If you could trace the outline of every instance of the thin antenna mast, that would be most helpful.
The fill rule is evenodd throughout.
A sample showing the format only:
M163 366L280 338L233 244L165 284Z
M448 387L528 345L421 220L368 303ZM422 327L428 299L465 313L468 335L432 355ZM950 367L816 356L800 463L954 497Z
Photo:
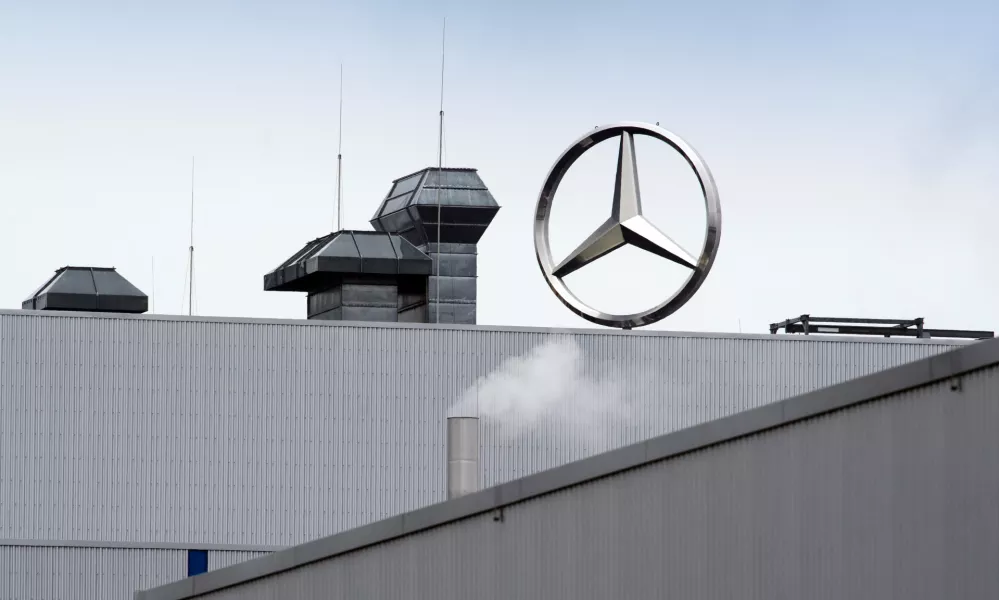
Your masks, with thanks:
M341 62L340 69L340 86L339 109L338 140L337 172L336 179L336 220L334 224L334 231L340 230L342 222L342 202L341 198L342 192L342 124L343 102L343 66Z
M155 311L155 257L151 257L151 285L150 283L151 291L149 297L149 312L152 313Z
M191 198L190 221L190 240L189 251L188 280L188 316L192 315L193 299L194 271L194 202L195 198L194 185L194 167L195 169L194 157L192 157L191 170Z
M444 85L445 63L446 17L443 22L442 33L441 78L438 147L438 176L436 196L437 210L437 232L436 241L437 247L436 276L436 322L440 324L440 289L441 285L440 278L441 246L441 211L440 192L442 184L443 142L444 112Z

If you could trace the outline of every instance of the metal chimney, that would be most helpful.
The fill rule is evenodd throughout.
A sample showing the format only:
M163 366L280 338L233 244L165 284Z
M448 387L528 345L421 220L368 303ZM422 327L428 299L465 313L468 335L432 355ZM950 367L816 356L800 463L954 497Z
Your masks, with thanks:
M479 475L478 471L479 453L479 426L477 417L448 417L447 422L447 489L448 499L454 498L478 491L479 487Z

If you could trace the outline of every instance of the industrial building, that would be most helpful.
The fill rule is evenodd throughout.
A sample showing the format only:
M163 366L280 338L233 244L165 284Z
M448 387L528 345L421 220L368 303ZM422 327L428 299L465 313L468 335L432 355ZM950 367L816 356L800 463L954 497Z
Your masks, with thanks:
M627 406L626 418L584 422L602 436L581 436L556 413L516 422L482 421L481 485L491 486L589 456L595 453L763 405L951 349L966 342L747 335L567 330L306 320L285 321L127 314L2 311L0 315L0 503L0 570L7 575L2 587L8 599L127 598L135 589L147 588L441 501L445 496L444 457L445 421L451 409L482 378L552 342L585 385L610 385Z
M146 314L149 299L113 268L60 268L16 310L0 310L0 598L13 600L126 599L134 592L203 573L443 501L447 487L444 464L447 417L472 408L481 418L477 487L498 485L623 446L691 427L967 345L966 341L777 335L745 335L636 331L533 329L476 325L476 245L499 207L474 169L424 170L394 182L372 221L375 231L338 231L309 242L263 277L264 290L305 292L306 320L276 320ZM517 387L542 390L530 405L505 406Z
M240 564L135 594L135 600L407 598L432 600L535 598L575 600L617 598L824 598L933 600L999 598L999 466L999 340L991 340L658 437Z

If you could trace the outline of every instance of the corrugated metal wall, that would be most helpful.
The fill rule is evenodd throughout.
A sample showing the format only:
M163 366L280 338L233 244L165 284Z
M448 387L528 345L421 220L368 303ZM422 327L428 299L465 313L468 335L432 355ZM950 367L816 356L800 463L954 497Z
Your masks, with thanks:
M999 367L964 376L959 390L944 382L605 478L506 508L501 522L486 514L208 595L204 600L403 598L417 600L538 598L575 600L619 598L874 600L976 600L999 597L999 435Z
M187 552L179 550L100 548L0 546L0 600L81 600L130 599L136 589L145 589L178 580L186 576Z
M180 549L153 549L37 546L33 547L0 545L0 600L101 600L130 599L136 590L149 588L179 580L187 576L188 551ZM263 551L208 551L208 570L215 570L264 555Z
M329 325L303 322L276 323L44 315L9 312L0 314L0 500L6 516L0 523L0 538L283 546L305 541L444 499L444 424L448 409L471 384L509 359L559 337L551 332ZM483 485L505 481L601 451L943 351L952 346L935 343L825 341L780 337L704 337L662 334L621 335L596 332L570 336L581 350L579 378L625 403L623 419L587 414L584 405L570 414L540 415L537 424L511 437L509 425L483 424Z

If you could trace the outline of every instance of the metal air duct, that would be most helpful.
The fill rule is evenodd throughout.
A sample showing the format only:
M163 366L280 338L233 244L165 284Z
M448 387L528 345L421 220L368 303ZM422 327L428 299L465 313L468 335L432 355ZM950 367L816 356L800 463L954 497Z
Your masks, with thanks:
M448 499L454 498L478 491L479 487L479 475L478 471L479 455L479 425L477 417L448 417L447 422L447 495Z

